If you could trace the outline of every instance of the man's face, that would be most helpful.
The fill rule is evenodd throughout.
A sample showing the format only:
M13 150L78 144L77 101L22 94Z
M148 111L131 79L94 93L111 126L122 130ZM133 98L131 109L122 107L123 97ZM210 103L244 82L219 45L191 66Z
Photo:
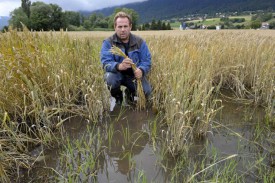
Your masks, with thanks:
M132 26L133 25L130 25L128 18L124 17L126 18L119 18L121 17L117 18L115 28L114 26L115 30L115 31L117 35L122 41L122 42L126 42L125 43L129 41L129 37Z

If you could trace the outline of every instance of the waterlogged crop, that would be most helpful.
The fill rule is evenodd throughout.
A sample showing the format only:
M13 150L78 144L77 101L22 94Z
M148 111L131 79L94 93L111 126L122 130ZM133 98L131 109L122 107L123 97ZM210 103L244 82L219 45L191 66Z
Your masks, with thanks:
M186 142L197 136L204 136L211 131L211 120L223 105L222 101L216 99L222 91L226 91L231 94L229 98L239 103L257 106L265 106L267 115L270 123L274 120L274 114L272 114L272 104L275 98L275 61L275 42L273 37L260 36L247 32L225 31L192 31L184 35L154 36L147 36L147 41L152 54L153 65L149 80L153 87L153 107L158 111L164 111L164 117L168 125L168 129L166 135L168 148L171 153L176 155L184 149Z
M275 77L274 71L275 67L275 37L261 36L243 31L194 31L183 34L171 31L168 35L160 35L159 32L145 37L152 55L152 70L148 78L153 88L151 101L153 109L160 114L161 121L168 127L160 132L156 121L152 125L152 140L155 148L156 139L163 139L163 149L174 157L179 156L188 151L189 142L198 137L205 137L208 133L212 133L213 119L223 106L223 101L218 98L221 94L234 101L249 105L265 107L266 116L266 125L274 125ZM73 116L81 116L92 122L99 122L103 116L108 115L110 95L103 78L104 73L100 63L99 56L102 40L107 35L87 33L43 32L31 32L27 30L20 32L12 30L8 32L0 34L0 77L0 118L1 122L0 133L1 140L0 145L0 181L7 182L11 171L18 167L30 168L34 161L28 155L28 150L32 145L43 144L50 145L52 141L56 141L55 133L62 127L66 120ZM191 182L222 161L236 159L232 154L222 159L216 159L214 163L209 165L194 173L189 177ZM77 171L80 175L83 169L88 170L88 165L95 165L96 152L85 157L91 164L84 164ZM86 179L93 178L95 169L83 172L87 174ZM86 152L85 148L78 146L83 142L69 143L77 146L79 150ZM130 135L126 128L122 133L126 140ZM141 170L139 176L142 182L146 180ZM113 131L109 136L109 145L113 140ZM68 150L72 157L76 152L71 152L72 146ZM74 172L76 167L71 167L70 171ZM224 91L230 92L227 96ZM254 167L260 167L256 163ZM69 176L63 180L69 180Z
M1 63L0 72L1 78L0 83L1 87L0 92L0 113L1 127L0 136L2 140L0 142L1 166L1 179L6 180L10 170L16 170L17 167L28 167L32 162L28 155L28 149L37 144L50 144L55 138L53 130L60 128L64 122L72 116L82 116L93 122L98 122L108 110L109 102L109 94L106 86L103 80L103 75L99 60L99 39L83 40L73 39L63 32L53 33L37 33L31 32L25 29L22 33L12 30L8 32L0 34L0 57Z

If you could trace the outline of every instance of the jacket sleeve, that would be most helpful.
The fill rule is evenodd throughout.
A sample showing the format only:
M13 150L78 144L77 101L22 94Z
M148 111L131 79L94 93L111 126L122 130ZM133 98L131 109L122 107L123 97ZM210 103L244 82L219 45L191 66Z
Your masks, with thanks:
M116 65L119 63L117 62L116 62L113 54L109 51L111 48L111 43L109 41L105 40L104 39L102 46L100 54L101 63L103 67L103 69L107 72L118 72L116 68Z
M140 68L146 76L148 74L151 68L151 54L145 41L144 41L141 46L140 49L140 62L138 66L138 68Z

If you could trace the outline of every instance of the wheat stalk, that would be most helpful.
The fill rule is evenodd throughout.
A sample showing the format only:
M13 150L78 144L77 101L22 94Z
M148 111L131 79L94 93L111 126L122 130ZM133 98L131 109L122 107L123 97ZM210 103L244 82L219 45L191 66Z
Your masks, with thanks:
M137 106L139 110L140 110L144 109L146 104L146 100L143 90L142 83L141 79L137 79L137 97L138 95ZM118 46L113 45L110 50L111 53L115 55L122 56L120 57L128 58L128 57L122 50L117 47ZM131 64L133 70L135 71L137 68L136 64L132 63L134 64Z

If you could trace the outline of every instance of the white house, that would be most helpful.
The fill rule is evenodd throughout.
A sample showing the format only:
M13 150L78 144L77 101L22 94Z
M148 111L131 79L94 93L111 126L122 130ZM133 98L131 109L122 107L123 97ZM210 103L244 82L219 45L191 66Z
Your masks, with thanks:
M260 30L261 29L269 29L269 23L267 22L262 22Z

